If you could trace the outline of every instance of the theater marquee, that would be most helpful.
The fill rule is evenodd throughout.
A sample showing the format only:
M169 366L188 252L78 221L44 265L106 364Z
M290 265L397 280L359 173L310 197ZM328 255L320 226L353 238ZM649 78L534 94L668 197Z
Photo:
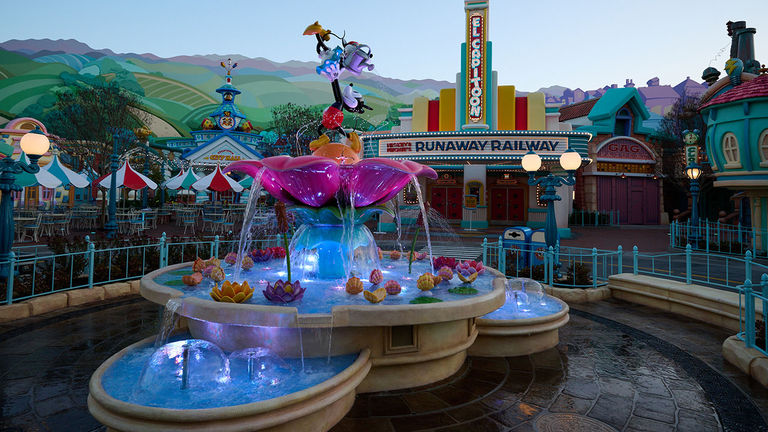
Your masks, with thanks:
M379 139L379 156L400 157L433 156L451 157L472 156L521 156L531 150L541 155L561 155L568 147L568 137L533 137L519 136L509 137L487 136L473 136L471 137L423 138L405 139Z

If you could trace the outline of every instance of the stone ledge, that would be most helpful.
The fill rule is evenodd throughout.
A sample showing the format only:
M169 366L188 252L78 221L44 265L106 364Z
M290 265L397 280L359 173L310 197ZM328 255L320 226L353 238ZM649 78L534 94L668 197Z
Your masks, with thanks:
M739 297L738 293L665 279L628 273L609 276L609 286L613 297L623 300L656 308L719 326L734 331L739 331ZM762 314L762 305L758 303L756 307L756 314Z
M50 312L68 307L93 303L113 298L137 294L140 286L140 279L130 281L68 291L62 291L44 295L9 305L0 305L0 323L18 320Z
M722 354L725 359L744 373L752 377L762 385L768 388L768 356L766 356L755 348L747 348L744 342L735 335L725 340L722 347Z
M28 303L16 303L18 304L4 305L0 306L0 322L6 322L26 318L30 316L30 307Z
M546 293L552 296L571 304L586 303L598 301L611 297L611 291L608 287L588 288L568 288L552 287L548 285L543 285Z
M99 286L100 287L78 289L69 291L66 292L68 299L68 306L76 306L89 303L100 301L105 299L105 292L104 288Z
M126 282L118 282L120 283L115 283L104 285L103 288L105 292L105 298L108 299L132 294L131 293L131 287L130 283Z
M28 303L30 310L30 316L34 316L39 315L67 307L68 303L68 295L63 292L58 292L27 300L22 303Z

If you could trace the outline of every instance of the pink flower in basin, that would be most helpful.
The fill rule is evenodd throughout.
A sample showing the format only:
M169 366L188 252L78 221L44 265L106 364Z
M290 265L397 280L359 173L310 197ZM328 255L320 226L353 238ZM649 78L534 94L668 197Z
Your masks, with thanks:
M300 283L297 279L293 284L279 280L274 285L267 283L266 289L262 291L264 295L269 301L276 302L288 303L302 298L306 288L301 287Z
M262 186L272 195L285 203L299 203L313 207L321 207L336 197L337 191L342 190L352 192L355 207L362 207L384 203L392 198L411 181L411 176L425 176L436 180L437 174L433 169L412 161L399 161L382 158L368 158L351 165L340 165L332 159L320 156L302 156L294 158L287 156L277 156L258 160L233 162L223 172L239 171L255 177L261 169L265 169L261 179Z

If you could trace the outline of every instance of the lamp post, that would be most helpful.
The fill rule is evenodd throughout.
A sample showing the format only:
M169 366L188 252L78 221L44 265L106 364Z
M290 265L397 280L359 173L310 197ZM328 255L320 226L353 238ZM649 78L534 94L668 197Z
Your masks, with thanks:
M545 188L544 194L540 198L541 202L546 202L547 206L547 211L545 225L545 241L548 247L555 247L557 240L557 226L554 202L562 199L557 194L555 188L564 185L572 186L575 182L574 172L581 166L581 157L574 149L569 149L560 156L560 165L565 169L568 174L566 177L556 176L550 172L548 175L536 179L535 172L538 171L542 164L541 157L531 150L522 158L522 167L529 175L528 183L531 187L540 185Z
M2 191L2 198L0 198L0 278L7 278L9 274L9 263L13 242L14 231L13 208L13 199L12 192L22 190L21 186L15 185L16 175L25 172L33 174L39 172L40 168L37 163L40 157L47 152L50 146L50 142L41 129L37 128L23 136L20 142L21 150L29 157L31 164L26 164L23 160L16 161L12 159L13 147L4 151L6 157L0 160L0 191Z
M144 143L144 169L143 173L146 177L149 175L149 143L148 138L152 132L144 126L140 127L142 128L137 128L134 132L139 141ZM148 208L148 187L142 188L142 208Z
M690 181L690 192L692 197L691 216L691 222L692 228L689 235L689 242L694 244L691 245L697 248L699 237L699 226L698 203L698 196L700 191L699 180L698 180L702 173L701 167L695 162L692 162L686 167L685 172Z
M118 227L116 219L116 195L117 191L116 184L116 173L119 167L119 163L118 148L131 140L135 135L130 130L116 130L113 134L113 151L111 157L111 162L110 166L111 170L111 179L108 210L108 219L104 227L108 237L113 238L116 234Z

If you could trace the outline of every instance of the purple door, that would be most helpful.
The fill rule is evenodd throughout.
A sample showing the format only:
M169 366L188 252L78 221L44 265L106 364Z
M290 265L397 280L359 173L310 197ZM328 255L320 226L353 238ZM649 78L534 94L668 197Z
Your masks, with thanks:
M624 178L610 176L598 176L597 181L598 211L618 211L620 224L659 224L659 195L658 180L647 178L630 177Z

